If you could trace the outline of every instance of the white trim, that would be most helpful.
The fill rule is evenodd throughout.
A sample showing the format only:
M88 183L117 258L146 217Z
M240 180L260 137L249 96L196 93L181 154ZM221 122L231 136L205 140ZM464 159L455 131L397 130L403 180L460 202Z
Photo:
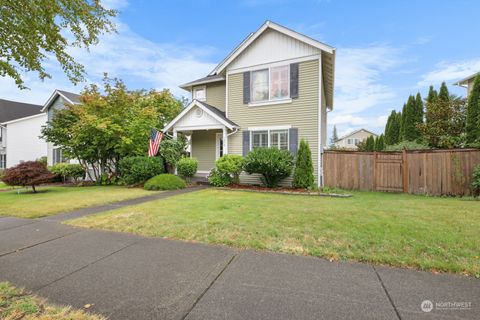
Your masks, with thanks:
M332 54L334 49L334 48L325 44L294 31L277 24L270 21L266 21L253 35L249 37L239 46L223 61L209 74L212 75L219 74L252 43L265 31L269 28L284 34L305 43L325 52Z
M292 126L290 125L280 125L278 126L264 126L252 127L248 127L247 130L252 131L272 130L283 130L292 128Z
M227 73L226 77L225 96L225 114L228 119L228 94L229 86L228 88L229 83L228 78L229 78Z
M163 132L167 132L168 131L183 117L195 106L198 106L211 116L221 124L232 130L235 126L234 126L227 122L202 104L201 102L197 100L193 100L187 107L182 110L183 111L169 123L164 127Z
M179 132L182 131L182 132L185 131L204 130L209 130L222 129L226 126L220 125L202 125L198 126L183 126L175 127L174 131L175 130Z
M41 112L43 112L49 107L51 102L54 101L57 96L61 96L64 99L69 103L73 105L77 104L79 103L75 103L68 98L63 94L57 90L56 89L53 93L44 105L44 106L41 110Z
M266 101L252 102L248 103L248 107L266 106L271 105L283 104L287 104L292 103L292 99L290 98L288 98L286 99L270 100Z
M5 122L1 123L2 125L6 125L22 121L30 119L41 116L45 116L45 113L41 113L39 114L33 115L21 118L19 118Z
M322 188L323 184L323 166L321 166L322 148L322 134L323 130L322 125L322 115L323 93L322 95L323 87L322 62L322 58L320 55L319 60L319 88L318 95L319 93L318 102L319 100L318 109L318 144L317 149L318 147L317 154L317 186Z
M217 161L220 157L220 140L223 139L224 133L222 132L220 133L216 133L215 138L215 158Z
M192 87L192 100L196 99L197 100L203 102L205 102L207 99L207 89L206 85L197 85L199 86ZM198 99L195 97L195 93L197 89L203 89L205 93L205 97L202 99Z
M206 174L210 173L212 171L204 170L197 170L197 173Z
M316 55L313 55L297 58L283 60L267 63L260 64L252 66L239 68L235 69L228 69L226 73L227 73L227 76L232 74L241 73L248 71L254 71L269 68L286 65L288 64L304 62L314 60L318 60L320 56L319 54L314 54Z
M195 81L189 83L185 83L185 84L179 86L180 88L188 91L188 88L192 88L191 87L200 85L205 84L213 83L223 81L226 79L223 77L219 76L218 78L200 81L195 82Z

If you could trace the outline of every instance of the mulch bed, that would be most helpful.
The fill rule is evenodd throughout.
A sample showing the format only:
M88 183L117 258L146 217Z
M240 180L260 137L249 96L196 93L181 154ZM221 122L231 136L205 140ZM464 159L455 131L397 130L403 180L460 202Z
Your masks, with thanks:
M250 185L234 184L226 187L220 188L227 190L239 190L244 191L266 193L281 194L298 195L315 196L336 197L343 198L352 197L352 194L325 193L320 191L311 191L306 189L302 189L287 187L269 188L261 186L255 185Z

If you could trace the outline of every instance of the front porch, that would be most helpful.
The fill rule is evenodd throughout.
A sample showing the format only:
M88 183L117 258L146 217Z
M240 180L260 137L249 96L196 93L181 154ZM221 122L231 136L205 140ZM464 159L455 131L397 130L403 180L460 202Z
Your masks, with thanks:
M190 152L190 156L198 160L198 176L205 178L215 166L215 161L223 155L228 153L228 137L237 132L239 127L234 123L225 117L225 113L217 108L200 101L194 100L173 120L164 128L164 132L170 132L176 138L178 134L182 134L186 136L189 142L188 151Z

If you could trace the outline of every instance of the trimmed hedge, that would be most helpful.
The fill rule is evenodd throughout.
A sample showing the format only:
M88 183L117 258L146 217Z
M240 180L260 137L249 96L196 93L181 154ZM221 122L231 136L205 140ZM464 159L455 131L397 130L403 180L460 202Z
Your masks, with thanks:
M79 178L83 178L85 174L85 170L82 165L78 164L61 163L57 163L49 168L49 171L53 173L62 177L63 183L67 183L66 182L67 179L72 178L76 183Z
M256 148L248 154L245 160L244 169L248 174L257 173L262 175L261 180L266 186L272 188L278 186L279 182L291 174L294 162L294 159L290 152L286 150L282 150L275 148Z
M161 174L149 179L144 185L144 189L149 190L169 190L182 189L186 187L186 184L184 180L177 176L172 174Z
M190 178L194 176L196 174L198 166L198 160L194 158L183 158L178 161L177 166L177 170L179 175L184 177L186 178Z
M314 186L314 169L312 160L310 147L306 141L302 139L298 150L294 172L293 179L293 186L296 188L309 188Z
M150 178L165 172L163 159L159 157L135 156L130 157L126 157L121 159L118 164L119 166L119 172L120 178L122 182L128 185L132 185L139 184L143 183Z

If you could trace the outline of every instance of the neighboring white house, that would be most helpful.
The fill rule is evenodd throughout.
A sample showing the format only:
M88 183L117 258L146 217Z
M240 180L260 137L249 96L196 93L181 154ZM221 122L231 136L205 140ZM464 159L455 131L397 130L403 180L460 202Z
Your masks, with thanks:
M59 90L55 90L51 96L47 101L43 107L41 111L46 114L47 121L49 121L53 118L55 111L63 109L67 105L72 105L80 103L80 95L73 93L65 91ZM65 162L62 152L61 148L57 147L51 143L47 143L47 161L49 166L53 165L60 162ZM68 161L72 162L76 163L76 161Z
M18 119L3 123L6 127L8 133L6 139L6 147L8 154L6 161L6 168L12 167L22 162L36 160L47 155L47 144L44 140L39 138L41 131L41 127L46 124L47 117L45 113L35 115Z
M46 143L39 138L41 128L46 122L46 115L41 112L42 106L0 99L0 169L4 169L18 164L21 162L34 160L47 155Z
M377 137L377 134L374 133L365 129L359 129L339 138L336 142L335 140L335 146L338 148L350 149L355 150L357 149L357 144L371 136Z
M455 83L455 85L463 87L467 89L467 96L469 95L471 90L472 90L474 81L476 77L476 76L480 75L480 72L478 72L461 80Z

